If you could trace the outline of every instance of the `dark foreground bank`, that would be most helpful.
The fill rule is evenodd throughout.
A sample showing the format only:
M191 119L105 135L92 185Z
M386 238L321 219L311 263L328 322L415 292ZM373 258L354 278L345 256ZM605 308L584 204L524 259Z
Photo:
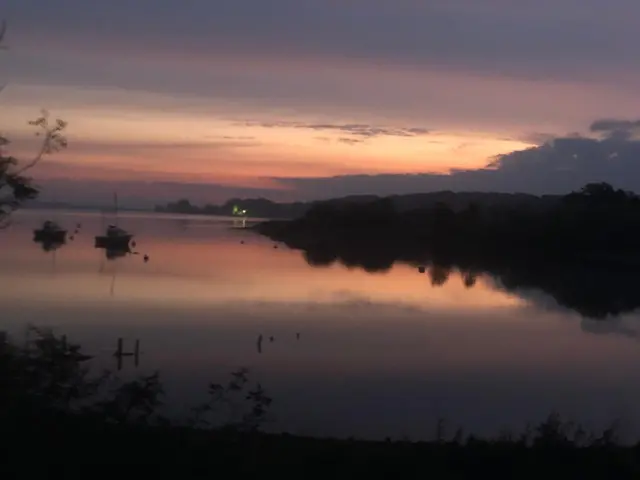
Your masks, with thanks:
M448 435L440 422L434 430L434 441L421 443L320 439L262 433L272 400L260 384L253 383L246 368L232 373L227 382L209 384L207 400L192 409L189 418L179 424L159 414L165 393L158 373L127 381L120 380L110 372L96 373L88 366L92 357L83 353L80 346L50 332L31 328L26 342L14 343L5 335L0 335L0 423L3 439L0 457L3 478L85 478L106 473L121 476L170 474L182 478L206 478L224 474L294 476L298 477L357 478L364 476L403 478L475 478L479 477L532 479L556 473L565 478L640 478L640 445L626 446L617 445L614 427L593 435L555 415L520 435L503 435L497 439L487 440L465 435L461 430Z
M164 473L178 474L183 478L200 478L222 474L287 475L301 477L328 475L332 478L355 478L363 475L394 478L400 475L410 478L429 478L437 475L443 478L536 478L553 474L565 478L640 478L640 447L623 447L614 445L608 438L602 437L589 446L580 447L559 432L542 425L529 446L517 438L487 441L472 438L436 441L430 443L343 441L305 438L287 435L269 435L256 432L242 433L233 430L209 431L178 427L111 425L95 420L76 418L36 418L24 418L5 426L5 438L9 439L3 452L5 472L20 471L25 478L58 464L60 479L93 473L87 465L122 466L121 474L129 474L136 465L145 469L135 471L149 475Z
M588 447L577 447L570 441L557 437L539 438L528 446L517 440L485 441L474 439L425 443L322 440L284 435L272 435L226 431L200 431L183 427L163 427L110 425L84 419L50 419L34 421L24 419L5 430L6 446L3 452L5 473L18 471L25 476L41 473L58 464L60 479L92 473L86 465L123 466L122 474L131 474L134 466L145 467L137 472L152 475L163 473L178 474L183 478L200 478L222 474L289 475L303 478L322 474L340 478L367 476L426 478L437 475L443 478L476 478L487 475L491 478L539 478L543 475L557 475L564 478L640 478L640 447L619 447L605 440Z

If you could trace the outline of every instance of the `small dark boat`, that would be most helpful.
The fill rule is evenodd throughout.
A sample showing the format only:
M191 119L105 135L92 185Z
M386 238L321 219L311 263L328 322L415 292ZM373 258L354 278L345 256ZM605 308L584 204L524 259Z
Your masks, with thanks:
M45 221L42 228L34 230L34 241L39 242L44 242L56 244L60 243L64 243L66 240L67 231L63 229L57 224L51 221Z
M97 236L95 238L95 248L103 248L111 250L129 250L130 243L134 235L125 231L125 230L114 225L109 225L106 231L105 235Z

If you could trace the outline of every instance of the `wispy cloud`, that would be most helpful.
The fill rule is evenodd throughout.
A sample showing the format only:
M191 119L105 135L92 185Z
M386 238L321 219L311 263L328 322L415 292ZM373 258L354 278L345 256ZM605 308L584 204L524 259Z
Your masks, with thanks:
M256 136L244 135L205 135L204 139L215 140L222 140L238 142L252 142L256 141ZM247 143L247 145L253 145L253 143Z
M341 124L319 123L305 123L289 121L276 121L272 122L250 121L246 121L239 124L253 127L274 128L286 128L303 129L316 131L335 132L350 135L367 139L386 136L405 137L414 137L427 135L433 132L432 130L420 127L395 127L365 124Z
M338 138L337 142L349 145L355 145L363 142L365 140L352 138L340 137L342 138Z

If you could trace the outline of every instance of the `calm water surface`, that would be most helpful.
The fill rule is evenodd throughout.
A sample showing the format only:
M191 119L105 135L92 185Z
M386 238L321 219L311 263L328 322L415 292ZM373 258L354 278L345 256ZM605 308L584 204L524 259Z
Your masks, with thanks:
M640 435L640 351L637 313L605 321L593 321L561 308L542 292L508 293L490 278L481 276L472 287L466 286L462 276L453 272L443 286L433 286L429 276L401 263L385 273L372 274L338 265L322 268L309 267L302 254L246 231L232 229L226 219L148 214L121 214L119 225L136 234L137 249L151 258L147 264L136 254L108 262L102 250L93 249L93 236L101 232L101 216L90 213L24 211L16 215L14 227L0 233L0 302L3 306L0 327L20 337L28 323L51 326L79 342L102 363L111 365L117 337L124 337L126 346L140 337L143 353L139 369L125 362L123 372L146 373L159 369L167 389L171 408L179 412L203 399L208 382L224 380L227 372L246 365L274 399L270 429L312 435L432 438L437 417L480 434L493 434L506 427L521 429L527 421L539 421L554 409L591 427L600 427L617 417L623 420L624 434ZM79 221L84 225L75 239L52 254L31 241L31 230L50 217L71 229ZM259 353L256 342L261 333L265 337Z

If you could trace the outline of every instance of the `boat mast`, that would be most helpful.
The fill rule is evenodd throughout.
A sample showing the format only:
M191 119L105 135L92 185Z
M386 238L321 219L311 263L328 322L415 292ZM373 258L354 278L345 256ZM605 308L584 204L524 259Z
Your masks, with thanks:
M118 199L117 194L118 193L114 192L114 202L115 208L114 206L115 216L115 225L118 226Z

